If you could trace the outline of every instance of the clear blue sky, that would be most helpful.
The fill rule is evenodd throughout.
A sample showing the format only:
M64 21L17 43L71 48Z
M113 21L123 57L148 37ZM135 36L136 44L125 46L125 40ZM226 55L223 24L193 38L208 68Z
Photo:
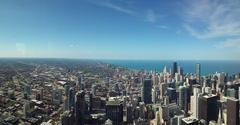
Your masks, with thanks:
M172 59L176 60L193 59L207 60L209 59L236 60L240 59L240 4L239 0L220 1L221 0L152 0L150 1L146 0L0 0L0 57L20 57L75 58L108 59Z

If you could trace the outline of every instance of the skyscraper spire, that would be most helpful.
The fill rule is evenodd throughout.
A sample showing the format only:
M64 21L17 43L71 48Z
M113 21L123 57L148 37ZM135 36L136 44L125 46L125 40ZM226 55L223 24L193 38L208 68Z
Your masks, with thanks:
M167 67L168 66L164 65L164 68L163 72L164 74L167 73Z

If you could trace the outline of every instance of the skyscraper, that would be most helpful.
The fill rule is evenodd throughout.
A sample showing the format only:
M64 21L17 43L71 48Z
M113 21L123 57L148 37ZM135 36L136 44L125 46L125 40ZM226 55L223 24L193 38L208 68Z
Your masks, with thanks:
M65 111L70 109L68 108L70 107L69 104L69 92L70 86L68 85L66 85L64 86L65 90L64 103L64 109Z
M202 64L198 63L196 65L196 77L197 83L201 84L201 65Z
M175 73L179 72L178 71L177 67L178 69L177 64L177 62L173 62L173 76L175 76Z
M142 86L142 100L143 100L145 104L149 104L152 103L152 80L150 79L145 79Z
M200 89L198 88L193 88L193 96L191 96L191 109L192 115L194 118L198 118L198 96L199 98Z
M82 91L80 91L76 93L75 102L75 115L76 125L83 125L84 123L84 115L86 107L85 100L85 93Z
M187 97L188 99L188 88L184 86L180 86L179 89L178 103L181 110L183 110L187 112L188 106Z
M68 99L69 109L73 107L74 107L75 103L75 91L73 87L72 86L69 90L69 91L68 95L69 93Z
M108 101L106 104L106 115L107 119L108 119L112 120L114 125L122 125L123 119L123 105L121 101L117 100L113 101Z
M25 97L26 95L26 99L27 97L28 99L31 94L31 86L27 84L25 85L24 86L24 93L23 93Z
M52 93L52 100L53 104L60 104L62 101L62 91L59 89L54 89Z
M199 97L199 109L198 113L199 115L199 119L203 119L208 122L212 120L217 121L218 118L219 104L218 105L219 96L211 94L212 95L206 95Z
M238 100L234 98L228 98L227 101L227 125L239 125L239 100Z
M27 100L24 102L23 109L24 118L27 118L28 116L28 112L30 109L30 101Z
M63 114L61 114L61 125L73 125L74 124L74 120L73 113L72 112L68 110L68 111L63 112Z
M126 108L126 111L127 123L131 123L129 124L133 123L133 118L134 120L133 115L134 117L133 110L133 106L130 104L128 104Z

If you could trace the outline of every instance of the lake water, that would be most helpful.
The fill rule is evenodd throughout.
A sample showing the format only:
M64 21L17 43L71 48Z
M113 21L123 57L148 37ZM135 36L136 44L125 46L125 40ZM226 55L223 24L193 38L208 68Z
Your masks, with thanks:
M203 75L205 75L217 72L223 72L231 74L235 74L240 73L240 61L206 61L200 60L202 61L193 60L189 60L185 61L176 61L179 64L177 65L183 67L184 73L195 73L195 67L196 63L200 63L202 68L201 69ZM120 66L131 69L141 70L141 69L150 71L152 70L153 72L156 68L157 71L163 71L164 65L166 65L168 69L173 67L173 62L175 61L166 60L123 60L103 60L103 62L104 62Z

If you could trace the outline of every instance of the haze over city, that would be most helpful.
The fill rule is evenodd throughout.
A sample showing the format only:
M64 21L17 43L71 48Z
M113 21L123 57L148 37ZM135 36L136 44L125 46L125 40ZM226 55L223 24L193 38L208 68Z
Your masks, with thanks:
M195 1L185 0L181 1L175 0L154 0L150 1L140 0L71 0L67 1L61 0L43 0L39 1L27 0L1 0L0 5L0 57L64 58L103 59L135 59L172 60L240 60L240 0L225 1L213 0L193 0Z

